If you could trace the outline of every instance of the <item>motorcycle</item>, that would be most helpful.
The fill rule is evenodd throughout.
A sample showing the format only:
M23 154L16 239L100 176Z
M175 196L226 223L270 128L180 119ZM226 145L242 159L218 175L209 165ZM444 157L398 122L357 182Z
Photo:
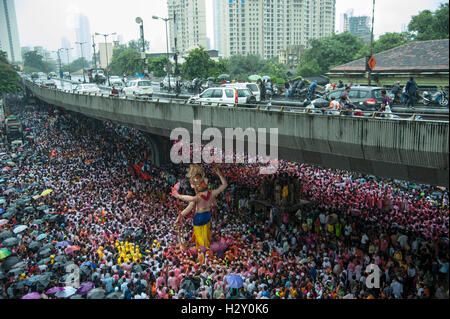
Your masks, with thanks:
M422 103L426 106L430 105L431 104L438 104L443 107L447 107L449 100L448 102L447 92L441 88L440 90L433 94L432 93L428 91L424 91L422 98Z

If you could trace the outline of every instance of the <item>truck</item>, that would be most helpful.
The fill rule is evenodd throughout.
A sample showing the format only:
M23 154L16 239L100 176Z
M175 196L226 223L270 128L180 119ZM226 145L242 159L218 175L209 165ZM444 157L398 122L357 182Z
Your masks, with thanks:
M23 138L23 131L22 124L18 116L12 115L13 116L8 116L5 121L6 131L6 135L9 142L15 141L24 139Z
M87 71L89 79L89 83L104 84L106 81L106 77L103 69L88 69Z

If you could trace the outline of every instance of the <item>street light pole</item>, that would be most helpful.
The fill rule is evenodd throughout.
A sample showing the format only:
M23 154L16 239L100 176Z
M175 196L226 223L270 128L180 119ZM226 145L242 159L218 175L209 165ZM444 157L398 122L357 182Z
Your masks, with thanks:
M145 51L146 53L145 42L144 31L143 22L142 18L138 17L135 20L136 23L140 25L140 33L142 45L142 51L141 55L143 66L143 73L144 75L148 73L148 69L146 65L146 58Z
M86 83L85 70L84 58L83 49L83 45L87 43L88 42L77 42L75 43L80 45L82 59L83 67L83 77L84 83Z
M92 44L94 55L93 57L94 61L94 66L96 70L97 68L96 52L95 36L93 34L92 36L92 40L93 44Z
M169 68L170 62L169 53L168 34L168 29L167 22L173 19L171 18L163 18L156 16L151 17L156 20L159 19L165 21L166 27L166 37L167 55L167 76L168 78L169 92L171 89L170 75Z
M107 37L112 35L116 35L116 33L106 34L95 33L95 35L100 35L104 36L105 40L105 47L106 57L107 67L106 69L108 82L108 86L110 86L110 82L109 71L109 60L107 46Z
M70 68L70 64L69 53L68 55L69 50L71 50L74 48L64 48L66 51L68 63L68 68L69 76L71 72Z

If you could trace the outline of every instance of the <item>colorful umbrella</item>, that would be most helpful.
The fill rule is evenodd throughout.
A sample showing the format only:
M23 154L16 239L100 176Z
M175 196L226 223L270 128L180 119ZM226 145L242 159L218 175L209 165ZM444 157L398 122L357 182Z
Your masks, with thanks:
M12 251L6 248L1 248L0 251L0 260L4 259L11 255Z
M47 296L49 294L54 294L56 293L64 290L64 287L55 287L51 288L48 290L46 292Z
M66 248L65 251L66 253L70 253L80 250L80 247L78 246L70 246Z
M12 168L7 166L6 166L1 169L3 170L12 170Z
M93 282L85 282L81 284L77 291L77 294L84 295L88 294L89 292L95 288L95 286Z
M243 280L241 276L234 274L232 274L225 277L230 288L240 289L243 285Z
M1 219L0 222L0 226L2 226L8 223L9 221L5 219Z
M72 287L68 286L66 287L64 287L64 289L62 291L56 292L55 296L61 298L66 298L71 296L75 294L76 293L76 289Z
M20 299L40 299L40 294L37 292L34 292L30 293L26 295L25 295Z
M27 229L29 227L25 225L20 225L16 227L15 227L13 231L16 234L20 233Z
M72 244L68 241L60 241L62 242L58 242L55 246L56 247L67 247L71 245Z
M251 81L257 81L261 79L261 76L259 75L250 75L248 79Z
M47 234L41 234L35 239L38 241L45 239L47 236Z
M48 189L44 191L39 195L41 196L45 196L51 193L52 191L53 193L53 189Z

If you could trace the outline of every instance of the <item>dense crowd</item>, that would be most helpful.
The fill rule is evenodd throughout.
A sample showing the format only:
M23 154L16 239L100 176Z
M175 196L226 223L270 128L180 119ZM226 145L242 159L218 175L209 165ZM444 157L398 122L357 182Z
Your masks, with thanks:
M325 169L281 161L278 173L272 176L259 175L255 166L223 164L221 168L230 185L219 199L212 219L213 243L210 249L194 249L189 245L192 233L191 220L185 219L182 232L174 223L184 205L170 196L171 186L184 179L186 166L178 165L156 168L149 164L151 147L144 133L118 125L44 108L27 107L20 112L23 123L28 132L28 143L14 153L15 167L2 170L0 222L0 272L0 298L20 298L33 295L42 299L62 298L189 299L213 299L238 298L277 299L448 298L448 193L446 189ZM274 179L287 177L299 178L302 193L295 195L311 202L290 215L280 214L274 207L268 212L256 211L250 202L258 197L258 191L265 178ZM81 288L75 291L64 287L71 276L65 269L72 264L79 266ZM380 288L368 288L366 267L372 264L378 265L380 272ZM140 178L131 165L141 163L148 179ZM212 186L219 183L209 167L204 166ZM13 153L4 146L0 152ZM54 191L41 196L47 188ZM24 230L16 231L19 225L24 225ZM187 242L188 247L182 247L181 241Z

